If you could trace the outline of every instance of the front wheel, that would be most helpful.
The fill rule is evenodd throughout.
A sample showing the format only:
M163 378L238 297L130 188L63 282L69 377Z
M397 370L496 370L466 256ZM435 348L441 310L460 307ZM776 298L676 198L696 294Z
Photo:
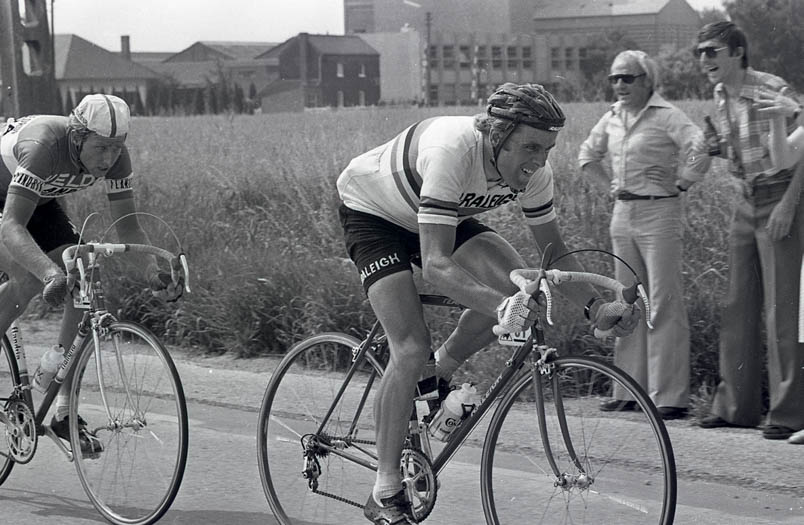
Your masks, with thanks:
M265 495L278 522L283 525L306 523L341 525L364 522L361 507L366 501L373 487L376 467L375 426L372 408L377 388L379 367L375 361L352 362L353 352L360 344L357 339L341 333L325 333L308 338L291 348L274 371L265 393L260 410L258 429L258 464Z
M528 373L519 378L501 402L490 424L484 445L481 467L482 501L487 523L496 525L516 523L631 524L672 524L676 505L676 475L673 451L666 429L653 404L639 385L618 368L592 358L568 356L554 359L552 370L544 375ZM608 398L615 383L630 394L640 408L636 410L617 412L601 412L598 405ZM545 419L543 427L539 423L538 405L541 399L544 405ZM554 466L547 460L554 458Z
M16 400L15 391L19 383L19 377L16 359L11 344L4 334L0 340L0 377L0 409L5 413L10 403ZM10 454L9 440L13 441L16 439L11 435L19 429L13 429L4 424L0 424L0 486L7 479L13 468L15 463Z
M188 421L184 393L177 370L168 352L155 336L146 329L134 323L118 322L112 324L106 332L90 335L83 345L72 383L70 410L71 441L79 478L92 503L101 514L113 524L154 524L169 508L179 490L186 463L188 444ZM81 452L78 425L79 417L86 421L88 430L95 435L104 449L99 453Z

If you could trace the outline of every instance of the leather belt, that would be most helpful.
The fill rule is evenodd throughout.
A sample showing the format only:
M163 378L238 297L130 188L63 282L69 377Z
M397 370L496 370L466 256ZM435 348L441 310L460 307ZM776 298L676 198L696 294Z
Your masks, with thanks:
M657 196L647 195L640 195L634 194L626 191L622 191L617 194L617 200L629 201L632 200L656 200L669 198L673 198L678 196L678 194L672 195Z

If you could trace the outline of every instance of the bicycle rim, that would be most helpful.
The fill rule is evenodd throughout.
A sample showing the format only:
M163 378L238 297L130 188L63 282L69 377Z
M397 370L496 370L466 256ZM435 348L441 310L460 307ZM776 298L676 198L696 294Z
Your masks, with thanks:
M374 398L379 378L372 379L372 367L364 362L346 384L345 379L352 362L352 350L359 345L359 341L345 334L325 333L304 340L291 349L272 375L261 406L258 430L258 462L262 483L268 502L279 522L284 525L302 523L333 524L358 523L364 520L361 509L347 501L361 505L365 503L373 487L375 471L321 447L315 447L315 443L333 446L341 453L348 454L376 465L375 430L373 412ZM316 462L305 458L303 441L312 450L320 468L317 491L312 490L302 471ZM338 392L345 383L346 387L338 403L334 403ZM332 406L332 413L328 420L323 419ZM355 428L350 437L350 428Z
M3 335L0 342L0 380L0 406L5 411L9 401L13 394L16 386L19 382L19 376L17 370L16 362L10 342L7 337ZM5 424L0 424L0 468L0 485L8 478L14 466L15 462L9 456L9 448L7 438L7 430Z
M481 473L481 487L487 524L533 523L568 524L672 524L674 517L676 498L676 474L672 447L664 424L644 391L624 372L603 362L588 357L563 357L555 360L553 374L540 377L546 416L545 428L552 454L565 484L561 485L551 469L540 432L533 376L529 373L521 377L502 401L490 425L484 445ZM613 384L617 384L636 400L641 409L636 411L602 412L598 408L602 401L609 400ZM557 404L560 411L562 404L570 446L564 441L557 414ZM569 448L574 449L577 462L570 457Z
M100 337L100 348L96 347L91 334L84 346L71 391L70 420L75 423L79 414L87 423L87 429L95 432L104 449L99 455L83 454L80 450L77 427L71 424L71 438L79 478L93 505L110 522L122 524L148 524L156 522L167 510L177 494L184 473L188 443L188 423L184 394L176 368L166 350L149 331L133 323L120 322L112 325L106 334ZM98 378L97 359L99 353L102 367L102 388Z

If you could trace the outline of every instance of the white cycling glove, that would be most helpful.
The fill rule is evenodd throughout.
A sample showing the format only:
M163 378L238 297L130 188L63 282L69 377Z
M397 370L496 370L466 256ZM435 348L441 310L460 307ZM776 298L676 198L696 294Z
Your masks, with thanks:
M595 329L595 336L602 339L608 336L623 337L631 334L639 322L641 315L641 310L634 304L630 304L620 301L603 303L597 310L592 321L593 328Z
M498 324L494 328L494 333L498 335L505 333L512 333L524 331L535 318L534 309L536 305L530 294L521 291L507 298L497 307Z

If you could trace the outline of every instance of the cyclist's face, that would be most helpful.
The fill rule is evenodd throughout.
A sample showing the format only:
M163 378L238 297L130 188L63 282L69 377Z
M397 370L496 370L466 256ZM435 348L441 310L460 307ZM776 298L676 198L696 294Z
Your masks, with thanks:
M114 164L117 160L123 148L124 140L119 138L111 139L100 136L93 132L85 140L80 153L80 160L89 173L97 177L103 177L106 173Z
M535 172L546 164L549 153L555 145L558 133L549 131L541 130L525 125L518 125L514 131L505 142L498 158L498 169L505 183L514 190L520 191L524 189Z

